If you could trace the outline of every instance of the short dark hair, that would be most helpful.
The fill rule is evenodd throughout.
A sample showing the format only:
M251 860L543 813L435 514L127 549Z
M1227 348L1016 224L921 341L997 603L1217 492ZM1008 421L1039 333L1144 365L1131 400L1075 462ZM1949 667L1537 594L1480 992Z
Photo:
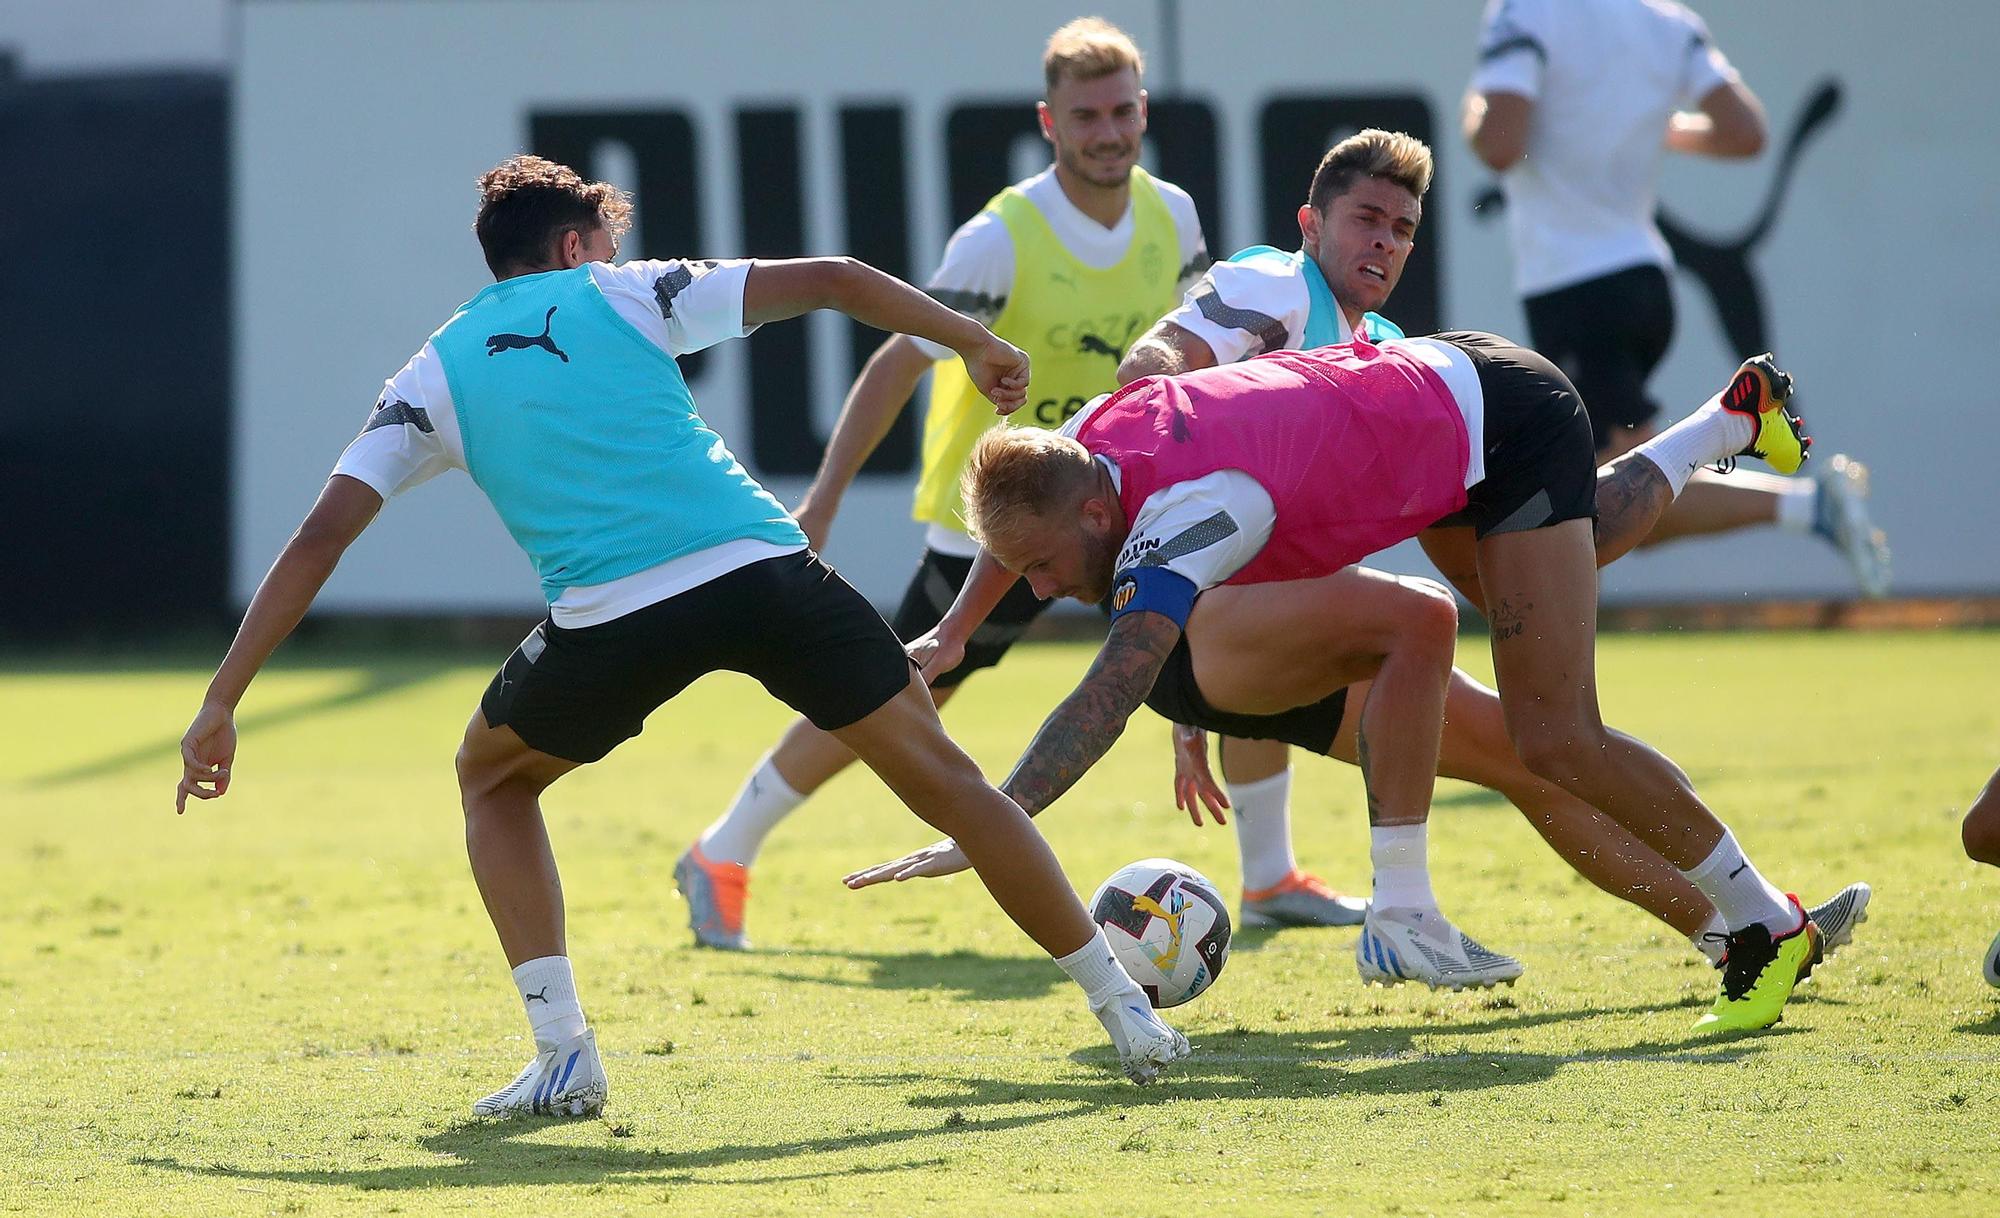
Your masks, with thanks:
M498 277L548 260L551 245L567 232L606 228L615 239L631 227L631 203L625 192L606 182L588 182L571 168L535 155L518 155L482 174L478 180L481 200L474 227L490 270Z
M1360 177L1383 178L1405 188L1421 201L1433 178L1433 157L1429 146L1409 134L1370 128L1361 131L1337 143L1322 157L1309 186L1308 205L1319 212L1333 199L1347 192Z

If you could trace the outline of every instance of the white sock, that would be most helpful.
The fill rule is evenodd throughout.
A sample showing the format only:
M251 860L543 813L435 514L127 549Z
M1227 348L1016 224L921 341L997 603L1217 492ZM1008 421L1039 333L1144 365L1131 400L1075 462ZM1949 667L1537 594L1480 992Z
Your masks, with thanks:
M754 862L764 840L777 825L806 798L791 787L778 772L770 754L766 754L749 776L728 810L704 831L698 843L707 859L749 866Z
M1819 485L1815 479L1803 478L1774 479L1784 482L1785 486L1779 493L1776 522L1782 530L1804 535L1813 531L1817 516Z
M1799 915L1788 898L1765 879L1745 857L1732 833L1726 829L1710 855L1694 868L1683 873L1712 903L1727 930L1733 932L1756 922L1763 922L1775 933L1787 932L1797 927Z
M1055 959L1055 963L1083 989L1092 1009L1104 1007L1117 997L1136 988L1136 984L1115 958L1100 927L1085 945L1068 955Z
M1718 395L1687 417L1638 446L1635 451L1651 460L1666 475L1676 498L1682 492L1689 478L1696 470L1735 454L1751 443L1756 434L1756 422L1749 416L1724 408Z
M1245 783L1226 783L1241 857L1243 887L1251 891L1271 888L1297 869L1290 836L1288 803L1292 775L1289 767L1267 778Z
M1431 886L1427 861L1427 823L1371 827L1371 861L1373 868L1373 903L1378 908L1400 908L1437 909L1437 902Z
M587 1026L576 995L571 962L566 956L547 956L526 961L512 970L514 979L522 997L538 1049L545 1051L562 1042L582 1034Z
M1722 939L1710 939L1706 936L1713 934L1720 935L1726 933L1726 927L1720 914L1712 912L1709 918L1695 934L1690 937L1691 944L1713 964L1719 966L1722 962L1726 946Z

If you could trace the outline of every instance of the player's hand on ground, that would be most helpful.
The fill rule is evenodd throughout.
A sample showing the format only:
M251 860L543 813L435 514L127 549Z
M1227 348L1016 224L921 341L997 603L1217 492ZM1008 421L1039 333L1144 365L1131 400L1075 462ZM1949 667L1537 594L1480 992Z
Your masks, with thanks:
M180 742L184 773L176 792L176 813L183 814L188 797L204 800L217 798L227 792L237 741L233 713L224 707L204 704Z
M1230 806L1226 793L1214 776L1210 766L1205 730L1177 724L1173 726L1173 745L1175 765L1174 786L1177 806L1188 813L1196 826L1203 825L1202 807L1206 807L1218 825L1228 824L1225 812Z
M969 862L953 841L947 839L899 858L851 873L842 881L851 889L858 889L885 882L950 875L969 869Z
M1010 414L1024 404L1030 375L1030 362L1026 353L1006 341L988 333L984 342L959 352L969 377L984 396L993 403L998 414Z
M927 685L933 684L940 676L955 669L964 659L964 642L940 633L940 628L934 628L906 645L906 653L920 668L922 677Z

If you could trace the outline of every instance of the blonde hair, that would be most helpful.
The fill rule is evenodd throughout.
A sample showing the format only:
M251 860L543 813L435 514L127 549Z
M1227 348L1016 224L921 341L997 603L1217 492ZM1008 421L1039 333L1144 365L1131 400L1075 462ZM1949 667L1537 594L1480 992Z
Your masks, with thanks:
M1083 17L1068 22L1053 33L1047 43L1043 58L1046 91L1052 92L1065 76L1078 80L1095 80L1129 67L1139 76L1143 76L1143 58L1135 43L1121 29L1100 17Z
M1399 185L1421 200L1431 184L1434 171L1433 152L1424 142L1408 134L1368 128L1335 144L1324 156L1312 176L1307 203L1317 212L1333 199L1347 192L1359 178L1382 178Z
M969 533L989 549L996 539L1004 546L1029 519L1042 517L1069 504L1081 502L1096 485L1091 454L1077 440L1043 428L1002 426L987 431L975 444L959 481Z

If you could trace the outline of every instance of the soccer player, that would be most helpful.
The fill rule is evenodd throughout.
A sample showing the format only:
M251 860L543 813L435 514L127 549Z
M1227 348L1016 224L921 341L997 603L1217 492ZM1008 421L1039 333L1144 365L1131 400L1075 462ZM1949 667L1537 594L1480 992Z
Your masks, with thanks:
M1312 348L1348 341L1357 331L1374 340L1402 337L1402 331L1373 311L1385 307L1412 251L1433 169L1431 149L1410 135L1370 128L1339 142L1321 158L1297 215L1302 246L1292 253L1255 245L1211 266L1180 303L1134 343L1118 369L1119 383L1237 361L1271 350ZM1289 821L1290 771L1285 740L1226 737L1218 745L1242 859L1244 890L1240 921L1249 926L1359 924L1367 902L1335 893L1317 878L1296 868ZM1357 595L1339 599L1340 617L1322 619L1327 626L1349 621L1354 637L1380 636L1424 617L1423 593L1402 583L1368 579L1357 569L1351 576Z
M236 749L234 707L385 499L451 467L466 470L535 565L551 609L497 673L473 715L456 758L471 866L529 1018L538 1053L513 1082L474 1104L477 1115L597 1112L609 1089L566 955L565 905L538 798L555 781L642 730L644 718L702 674L722 668L747 673L853 750L920 816L958 835L1000 906L1080 984L1136 1082L1187 1052L1186 1040L1152 1015L1021 810L994 791L945 734L895 635L861 596L814 556L794 519L753 480L700 418L674 357L821 307L888 330L919 334L960 354L968 380L1000 406L1019 406L1030 366L1021 351L906 284L850 259L612 262L631 206L617 189L540 158L523 155L483 174L475 230L496 282L472 297L392 379L301 526L263 580L185 738L177 807L228 792Z
M1654 221L1658 176L1666 152L1727 159L1755 156L1767 140L1764 109L1693 12L1667 0L1602 0L1560 4L1547 0L1488 0L1480 35L1480 61L1462 111L1464 134L1480 160L1502 175L1517 276L1533 346L1572 376L1589 410L1600 460L1610 460L1654 433L1658 406L1645 387L1671 340L1675 318L1667 273L1673 258ZM1646 543L1766 524L1819 536L1843 555L1867 596L1886 596L1890 577L1889 547L1867 512L1868 473L1860 462L1835 454L1808 480L1745 472L1726 479L1700 473ZM1469 573L1470 546L1460 544L1452 560Z
M1054 31L1042 57L1046 96L1036 109L1054 158L1051 167L1001 192L954 234L927 289L935 298L980 320L1031 355L1035 376L1032 399L1012 420L1057 427L1092 398L1115 388L1119 358L1133 337L1169 308L1209 261L1193 203L1181 189L1151 176L1137 165L1146 124L1143 59L1130 37L1105 21L1085 17ZM966 535L957 486L965 457L994 417L947 348L903 334L889 339L870 358L848 395L815 479L801 501L797 518L815 548L824 544L842 497L928 370L931 382L914 516L926 525L924 550L892 623L901 638L913 640L936 624L963 583L979 547ZM678 862L675 872L698 944L744 950L749 872L766 837L783 819L854 759L843 743L801 718L749 774L733 802ZM971 673L997 663L1046 606L1024 586L1002 599L954 670L937 677L932 697L945 705ZM1342 913L1331 897L1317 902Z
M976 447L965 477L969 521L984 550L958 602L917 652L947 666L981 615L1018 576L1047 594L1112 600L1111 635L1081 685L1048 718L1003 787L1030 814L1048 806L1112 745L1183 639L1197 595L1221 583L1252 585L1318 580L1451 515L1470 521L1477 538L1478 576L1486 594L1500 699L1511 744L1530 770L1611 816L1682 871L1725 921L1722 992L1699 1026L1716 1031L1767 1027L1821 955L1820 935L1797 900L1768 883L1668 758L1603 724L1594 673L1596 570L1643 538L1697 467L1742 455L1760 456L1785 473L1799 468L1809 442L1784 406L1791 382L1766 356L1745 363L1722 394L1599 473L1576 390L1547 359L1489 334L1460 333L1272 354L1234 365L1135 382L1055 432L997 429ZM1378 671L1356 732L1378 878L1419 872L1450 673L1449 662ZM1399 958L1484 953L1430 905L1390 906L1379 889L1363 929L1362 958L1393 972ZM908 859L850 875L853 886L896 877Z
M1962 826L1962 840L1968 856L1977 862L2000 867L2000 770L1996 770L1968 811ZM1982 974L1987 982L2000 988L2000 936L1996 936L1983 961Z

